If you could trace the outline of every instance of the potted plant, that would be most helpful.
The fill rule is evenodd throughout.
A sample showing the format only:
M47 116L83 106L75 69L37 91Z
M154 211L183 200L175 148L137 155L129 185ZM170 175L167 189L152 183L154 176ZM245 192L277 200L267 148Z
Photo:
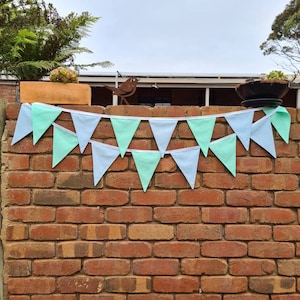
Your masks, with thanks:
M289 89L289 81L286 75L282 71L274 70L266 75L261 77L259 80L249 79L245 82L237 85L236 90L237 94L244 100L240 103L246 107L260 107L267 106L276 107L282 103L282 98L288 93Z
M40 102L51 104L82 104L91 105L91 87L87 84L82 84L78 83L78 73L74 70L67 68L62 67L58 67L50 72L49 78L50 82L40 81L20 81L20 99L21 103L25 103Z

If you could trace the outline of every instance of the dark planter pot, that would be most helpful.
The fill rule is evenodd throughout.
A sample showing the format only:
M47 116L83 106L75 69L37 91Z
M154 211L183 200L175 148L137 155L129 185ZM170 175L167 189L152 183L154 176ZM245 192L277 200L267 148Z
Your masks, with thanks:
M282 98L288 93L289 89L289 82L284 80L277 81L271 80L256 80L243 83L236 86L236 93L244 100L240 103L246 107L262 107L267 106L276 107L282 103Z

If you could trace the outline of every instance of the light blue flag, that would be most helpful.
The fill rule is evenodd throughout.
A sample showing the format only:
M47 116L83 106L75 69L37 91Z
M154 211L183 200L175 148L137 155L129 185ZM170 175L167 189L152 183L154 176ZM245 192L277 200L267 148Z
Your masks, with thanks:
M205 157L207 157L209 146L213 132L216 119L215 117L211 117L203 118L204 117L197 119L188 119L187 122L193 134Z
M20 111L18 117L14 134L11 144L12 145L13 145L19 141L32 132L32 113L30 104L26 103L25 103L21 105Z
M254 111L249 110L249 111L241 113L226 114L225 116L224 116L228 123L239 139L246 150L249 150L251 132L251 128L253 121Z
M276 157L276 153L272 128L270 120L270 118L266 116L264 117L252 124L251 139L261 147L271 154L275 159Z
M37 142L51 125L56 119L60 114L63 111L59 108L54 106L46 105L38 103L33 103L32 106L32 115L33 137L33 144L36 144Z
M75 133L56 124L54 124L53 129L54 127L53 140L53 150L52 167L54 167L66 157L78 144L78 139Z
M291 117L289 113L286 108L282 107L278 107L275 113L271 115L270 119L272 124L276 130L283 140L287 143L289 142L289 138L291 122ZM272 113L275 109L265 107L263 110L267 115Z
M211 150L222 163L231 173L234 176L236 176L236 134L232 134L214 141L210 143L210 148Z
M161 156L159 151L136 150L135 150L131 152L135 163L144 192L147 190L150 181L160 160Z
M166 120L168 119L161 120L163 119L153 119L153 118L149 120L149 123L159 150L161 154L161 157L163 157L173 133L178 121L178 120L174 119Z
M197 171L198 163L200 152L200 147L198 146L194 146L196 147L191 147L182 149L178 149L170 151L170 153L172 157L178 166L188 182L191 188L194 189L195 182Z
M101 119L101 116L99 115L88 113L80 113L73 111L72 110L71 115L76 132L79 142L80 152L83 153L95 130L97 126Z
M107 170L120 154L118 147L113 146L94 141L91 141L92 148L93 170L94 182L94 186L96 186L100 180Z
M140 119L130 118L113 118L112 116L111 121L112 125L120 151L122 157L125 157L124 156L133 137L139 125L141 120Z

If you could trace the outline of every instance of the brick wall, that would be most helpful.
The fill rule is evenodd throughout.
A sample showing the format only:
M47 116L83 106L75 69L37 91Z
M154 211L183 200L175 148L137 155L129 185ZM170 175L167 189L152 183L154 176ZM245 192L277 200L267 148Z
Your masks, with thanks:
M239 142L237 146L237 176L233 178L211 152L207 158L200 157L195 190L191 190L170 155L161 160L146 194L142 190L131 155L116 160L97 187L93 186L91 149L89 145L83 155L76 149L55 168L51 169L52 149L52 129L48 131L36 145L32 146L32 137L28 136L14 146L10 146L19 109L19 104L8 103L6 111L7 119L6 128L2 141L2 239L4 250L4 299L15 300L223 300L300 300L300 193L299 188L300 160L299 156L300 124L300 110L289 109L292 118L291 139L287 145L275 134L278 159L274 159L258 146L252 143L249 151L245 151ZM70 108L117 115L156 116L171 117L222 113L240 109L239 107L158 107L154 108L133 106L97 107L75 107ZM177 127L170 144L171 149L192 146L195 142L186 124L181 123ZM150 128L146 122L142 122L132 143L132 148L151 149L153 145ZM102 120L96 130L93 138L115 144L114 135L109 121ZM223 119L218 119L213 136L217 138L231 132ZM58 123L72 129L69 115L63 112ZM260 117L260 111L254 117Z
M0 99L4 99L8 102L15 102L16 100L16 93L17 89L16 87L16 83L10 82L12 83L1 83L0 86Z

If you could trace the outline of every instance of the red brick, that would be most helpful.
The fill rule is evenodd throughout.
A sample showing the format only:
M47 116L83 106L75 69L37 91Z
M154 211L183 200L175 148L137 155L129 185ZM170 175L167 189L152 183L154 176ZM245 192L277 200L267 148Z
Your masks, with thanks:
M82 199L81 197L82 204L87 205L111 206L119 206L127 204L129 200L129 195L128 191L112 190L104 189L106 190L84 190L82 193Z
M79 170L79 160L78 156L73 155L69 155L62 160L58 165L53 168L52 167L52 162L53 158L52 155L34 155L32 159L32 170L37 171L49 171L47 170L55 171L67 171L74 172Z
M6 228L6 239L9 241L25 240L28 239L28 226L24 224L15 224L13 225L8 225Z
M19 188L27 187L38 188L52 188L54 185L54 176L52 173L46 172L23 172L19 171L21 172L16 172L8 173L8 183L10 187Z
M31 275L31 261L29 260L7 260L5 268L6 266L7 275L10 277L26 277Z
M27 138L25 138L20 141L16 144L12 146L11 143L11 139L8 139L8 146L9 152L16 153L25 154L48 153L52 152L53 145L53 141L52 138L46 138L44 137L41 139L39 141L36 145L33 145L32 137L30 136Z
M34 204L38 205L49 206L57 206L68 205L70 206L79 205L80 201L80 193L79 191L67 190L57 190L53 189L49 190L43 189L35 189L33 192L33 200Z
M20 155L14 154L15 155L11 154L12 155L7 155L7 157L4 156L4 159L7 158L8 168L11 170L25 170L29 169L29 155L21 154Z
M275 226L273 230L274 230L274 234L273 232L275 242L276 241L300 241L300 229L298 224L296 225L289 225Z
M276 276L264 277L261 276L257 277L251 277L249 280L249 288L255 292L263 294L276 294L281 293L279 294L290 293L295 293L296 291L296 282L295 278L291 277L282 277Z
M287 224L292 223L296 220L296 216L294 212L290 209L282 208L253 208L251 209L250 210L250 221L253 223L268 223L283 224Z
M91 224L89 225L81 225L80 230L80 237L85 240L117 240L124 239L126 236L126 227L125 225L113 224L99 224L97 225Z
M196 205L203 206L207 205L210 206L214 206L223 205L224 203L224 195L223 191L215 189L204 189L200 188L202 189L186 190L180 190L178 194L178 203L182 205Z
M292 243L278 242L249 242L248 247L248 252L249 256L263 258L291 258L294 256L295 248L294 250L294 245Z
M298 185L298 178L296 175L282 174L260 174L258 175L253 175L252 178L252 188L256 190L293 190L297 189Z
M77 258L86 257L99 257L103 256L104 252L104 244L100 242L93 242L75 241L72 241L68 242L62 242L57 244L57 256L60 258L74 258L79 257Z
M261 191L245 190L230 190L226 192L226 203L231 206L244 206L248 207L255 206L271 206L273 202L272 195L270 192Z
M10 296L9 299L10 300L30 300L30 296L20 296L12 295L14 296Z
M9 119L17 119L20 109L21 105L18 103L7 103L6 108L6 117ZM5 89L6 92L9 89L14 89L16 88L12 86L10 87L6 86ZM2 89L5 87L1 86L1 94L3 91Z
M284 191L285 192L276 192L275 195L275 204L282 207L300 207L300 192L296 191L292 192L288 192Z
M290 141L287 145L284 141L276 140L275 142L276 152L277 158L282 157L296 157L297 155L297 143L290 140Z
M113 172L111 173L107 173L105 177L105 183L108 188L125 189L125 190L132 189L141 189L142 187L140 182L139 175L135 172Z
M134 240L169 240L173 239L174 235L174 227L169 225L151 224L143 224L145 225L137 224L133 224L135 225L130 225L128 231L128 235L129 239Z
M73 259L68 259L70 260L64 259L60 260L56 259L51 259L53 260L34 260L33 265L33 275L42 276L61 276L72 275L80 271L81 269L81 262L78 258L77 260Z
M299 259L289 259L287 260L278 260L278 273L279 275L288 276L299 276L300 274L300 263Z
M225 228L225 236L226 240L270 240L272 236L272 229L270 226L264 225L227 225Z
M276 266L275 261L271 260L263 259L231 259L229 262L229 272L231 275L238 276L256 276L267 275L271 274L276 271Z
M155 171L156 173L175 172L177 168L177 166L175 162L171 156L168 156L161 158L159 162Z
M57 280L57 288L59 292L64 293L95 293L93 294L100 293L103 289L104 285L103 278L94 277L82 276L75 276L71 277L59 277Z
M270 296L273 297L270 299L275 300L300 300L300 295L296 294L287 294L285 295L274 295Z
M108 277L105 281L106 290L107 292L116 293L149 293L151 289L151 281L150 277L146 277L140 276L139 277L133 276L119 277L115 276L117 277Z
M236 241L211 241L207 242L203 242L202 244L201 251L202 256L215 257L242 257L246 255L247 253L247 247L244 243Z
M198 171L204 173L220 173L225 172L225 168L223 164L217 158L213 156L209 156L205 157L200 156L198 163Z
M179 276L175 277L163 276L157 276L153 278L153 289L155 292L166 293L190 293L197 292L199 289L199 283L198 278L189 276Z
M24 189L8 189L6 195L8 204L15 205L26 205L30 204L31 198L30 190Z
M121 208L107 208L106 211L106 219L108 222L117 223L142 223L151 222L152 220L152 208L148 207L123 207Z
M158 242L156 243L155 243L153 248L154 256L161 257L168 257L172 258L172 257L176 258L187 257L198 257L200 252L200 247L199 243L187 242Z
M194 224L179 224L177 228L177 239L180 240L194 240L192 241L199 240L218 240L222 239L223 235L223 230L221 225L216 225Z
M172 205L175 203L176 199L176 191L172 190L147 190L147 193L140 191L136 190L131 192L131 203L134 205L152 205L167 206Z
M247 290L247 277L236 277L214 276L204 276L202 277L201 278L201 288L203 292L208 293L239 293L246 292Z
M203 176L203 186L208 188L227 189L244 189L248 187L248 176L244 174L239 174L235 177L228 173L229 174L217 173L204 173Z
M100 293L102 294L91 295L93 294L81 294L80 296L80 300L126 300L126 295L114 294L106 294ZM62 300L64 300L63 298Z
M171 173L167 176L164 174L160 173L156 173L154 177L155 179L155 187L158 188L168 188L166 189L182 188L180 189L190 188L189 184L182 173ZM199 180L200 179L196 178L195 183L195 188L199 187Z
M72 189L76 190L83 189L94 188L93 179L93 175L91 172L87 173L81 172L58 172L56 180L56 184L57 188L68 189ZM97 185L97 187L101 187L101 183Z
M128 300L154 300L152 299L159 300L173 300L173 295L169 295L159 294L149 293L151 294L137 294L139 295L129 294L128 296Z
M31 299L34 300L77 300L76 295L66 294L53 294L51 295L32 295Z
M298 158L293 157L291 158L277 158L275 161L275 173L294 174L300 174L300 159Z
M267 295L252 294L254 293L250 294L241 294L233 295L235 294L228 295L224 295L224 300L269 300L269 296Z
M205 207L203 208L202 209L202 221L205 223L242 223L246 222L247 218L247 209L245 208L241 208L219 207Z
M21 295L30 294L46 294L53 293L55 290L55 279L53 278L45 278L47 277L42 278L34 277L26 278L22 277L24 278L12 278L8 279L8 292L12 294L17 294Z
M104 219L103 211L100 208L96 207L95 208L91 207L61 207L57 209L57 222L64 223L103 223Z
M9 207L8 210L8 219L12 221L31 222L29 223L38 222L51 222L55 220L55 209L50 207L45 207L23 206L21 207Z
M206 295L202 294L178 294L174 297L176 297L176 300L221 300L221 295L217 295L207 294Z
M83 269L86 275L92 275L107 276L122 275L126 275L129 273L130 269L130 262L129 260L121 259L112 259L105 258L101 259L89 259L84 261Z
M9 258L19 259L24 258L49 258L54 257L55 253L55 248L53 243L49 243L29 242L16 242L8 244L7 243L6 248L7 254Z
M189 275L225 275L227 271L227 264L225 260L213 258L197 258L193 259L187 258L182 260L181 264L182 274Z
M69 225L63 224L65 225L55 224L42 224L40 225L32 225L30 229L30 238L33 240L45 241L58 240L73 240L77 238L77 226L75 225Z
M157 207L159 208L154 208L154 219L159 222L164 223L198 223L200 220L200 212L198 207Z
M149 257L151 256L152 248L150 244L145 242L129 242L125 241L123 242L110 242L106 243L105 255L106 257L123 258L132 258Z
M133 274L138 275L177 275L179 270L179 264L178 260L174 259L162 259L152 258L150 259L138 259L133 261Z
M263 174L270 173L272 170L272 162L271 158L263 157L237 157L237 162L236 166L237 172L246 173L265 173Z

